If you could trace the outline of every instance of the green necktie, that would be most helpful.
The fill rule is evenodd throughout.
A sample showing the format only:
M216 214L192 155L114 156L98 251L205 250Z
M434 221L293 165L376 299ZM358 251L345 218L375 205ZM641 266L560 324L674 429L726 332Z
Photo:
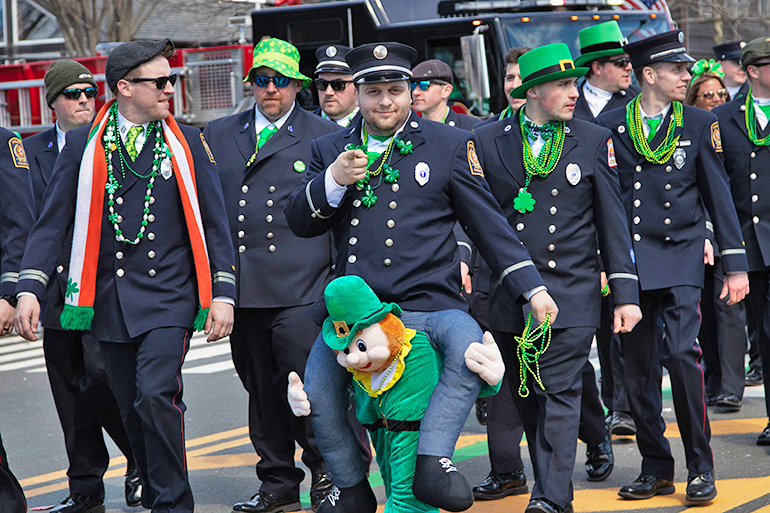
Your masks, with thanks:
M136 147L136 138L144 132L144 126L136 125L131 127L128 131L126 138L126 148L127 152L132 160L133 162L138 155L139 152Z
M765 105L763 106L759 105L760 110L765 114L766 118L770 120L770 105Z
M257 145L253 154L247 162L247 167L251 166L251 164L255 161L258 152L271 137L278 131L278 127L274 125L272 127L268 125L260 131L257 137Z
M646 123L649 128L649 132L647 138L650 143L655 136L660 125L662 120L657 118L645 118Z

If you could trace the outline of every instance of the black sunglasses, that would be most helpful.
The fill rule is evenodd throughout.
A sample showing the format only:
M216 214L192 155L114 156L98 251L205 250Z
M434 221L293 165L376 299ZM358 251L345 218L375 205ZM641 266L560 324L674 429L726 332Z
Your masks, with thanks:
M353 83L353 80L344 80L340 79L328 80L317 78L314 82L317 90L321 91L325 91L329 85L333 90L338 92L342 91L346 88L347 84Z
M71 88L63 90L61 93L65 98L73 100L77 100L80 98L81 94L85 94L86 98L91 99L96 97L98 92L96 88L91 86L86 88Z
M424 80L411 83L411 90L414 91L418 87L422 91L428 90L431 84L443 85L447 85L447 82L442 81L438 80Z
M262 88L267 88L271 81L277 88L283 88L288 86L291 80L291 78L284 76L269 77L260 75L261 76L254 76L253 80L256 86Z
M626 68L629 64L630 62L630 58L626 57L622 57L624 58L615 59L615 60L610 59L605 62L611 63L616 66L620 68Z
M162 90L165 88L166 84L170 82L172 86L176 83L177 78L177 74L170 74L172 75L153 78L133 78L128 81L135 83L146 82L155 82L155 85L158 90Z
M759 68L765 66L770 65L770 61L767 62L755 63L749 65Z

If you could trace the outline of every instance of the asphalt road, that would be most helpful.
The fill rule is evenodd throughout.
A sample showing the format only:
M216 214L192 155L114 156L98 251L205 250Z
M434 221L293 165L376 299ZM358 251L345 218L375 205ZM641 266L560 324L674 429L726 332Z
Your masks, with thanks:
M233 369L228 341L207 345L203 338L195 337L183 371L185 390L187 451L189 471L198 513L227 513L235 502L246 500L259 489L254 467L257 460L247 434L246 395ZM39 508L56 504L67 496L67 463L62 436L49 387L40 343L19 342L19 337L0 338L0 425L10 464L25 490L30 508ZM748 388L741 412L726 414L710 409L713 449L715 453L718 496L712 503L698 507L698 512L770 512L770 449L755 445L756 436L767 424L761 387ZM676 427L672 404L664 382L665 409L664 417L669 426L667 431L677 463L676 494L644 501L624 501L617 496L617 488L634 480L639 472L641 460L633 437L616 437L613 444L616 461L615 471L604 483L588 483L583 469L585 446L580 442L574 476L575 512L616 511L679 512L687 509L684 496L687 473L682 445ZM473 482L481 482L489 471L485 429L470 415L453 459L460 470ZM108 446L113 459L105 478L107 512L140 513L142 508L128 508L123 501L123 478L125 461L110 440ZM477 502L469 512L523 512L529 498L525 495L496 501ZM370 479L382 504L385 499L380 477L374 467ZM308 488L310 479L308 474L302 488L303 504L309 508ZM525 441L522 447L528 478L532 477Z

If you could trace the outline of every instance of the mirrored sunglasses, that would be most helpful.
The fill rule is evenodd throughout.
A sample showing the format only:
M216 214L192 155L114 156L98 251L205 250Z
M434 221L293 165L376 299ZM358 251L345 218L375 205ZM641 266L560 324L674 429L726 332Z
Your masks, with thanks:
M169 81L173 87L177 79L177 74L170 74L172 75L153 78L133 78L129 81L134 83L147 82L155 82L155 85L158 90L163 90Z
M325 91L329 85L333 90L338 92L342 91L346 88L347 84L354 83L350 80L335 79L331 81L319 78L314 80L315 86L317 90L321 91Z
M86 98L91 99L96 97L98 92L96 88L91 86L86 88L71 88L63 90L61 93L65 98L73 100L77 100L80 98L81 94L85 94Z
M269 83L271 82L278 88L283 88L288 86L291 80L289 77L281 76L271 77L261 75L253 77L253 81L257 87L264 88L268 87Z
M621 68L626 68L630 63L630 58L626 57L607 61L613 64L614 65Z
M432 84L442 85L446 85L446 82L435 80L424 80L411 83L411 90L413 91L417 88L423 91L428 90Z
M706 99L711 99L716 95L723 99L727 99L728 93L727 89L722 88L715 91L705 91L701 93L701 96Z

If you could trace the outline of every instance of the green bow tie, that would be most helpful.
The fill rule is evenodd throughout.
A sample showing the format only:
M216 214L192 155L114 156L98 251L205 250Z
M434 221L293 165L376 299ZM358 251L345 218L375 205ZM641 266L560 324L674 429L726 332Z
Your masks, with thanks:
M525 130L529 138L535 140L539 135L544 141L548 141L555 133L558 128L558 122L548 122L541 126L536 125L532 122L528 120L525 120Z

